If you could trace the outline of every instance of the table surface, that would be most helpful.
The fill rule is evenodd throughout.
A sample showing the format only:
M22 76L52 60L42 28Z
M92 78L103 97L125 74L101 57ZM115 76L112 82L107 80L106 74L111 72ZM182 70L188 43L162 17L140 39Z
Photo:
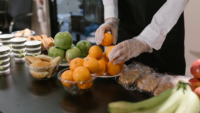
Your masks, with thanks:
M0 75L0 113L108 113L108 103L116 101L128 101L135 102L143 100L152 97L148 94L137 91L129 91L125 89L120 85L112 78L99 78L95 79L94 83L89 91L81 95L72 95L66 91L63 87L61 83L56 76L48 80L37 80L30 75L28 69L23 62L19 63L15 62L14 58L11 58L11 63L10 67L11 73L8 75ZM59 71L60 70L67 67L59 67Z

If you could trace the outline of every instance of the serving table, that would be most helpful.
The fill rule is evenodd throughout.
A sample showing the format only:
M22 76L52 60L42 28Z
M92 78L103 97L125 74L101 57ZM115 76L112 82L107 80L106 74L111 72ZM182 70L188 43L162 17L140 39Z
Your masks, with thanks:
M0 113L108 113L108 103L116 101L128 101L135 102L143 100L151 97L149 94L138 91L129 91L125 89L120 85L112 78L99 78L95 79L94 83L89 91L81 95L72 95L66 91L63 87L61 83L57 78L57 75L48 80L38 80L32 77L29 73L29 71L24 62L20 62L16 63L13 57L11 57L11 62L10 69L11 73L8 75L0 75ZM59 71L65 68L67 67L59 67Z

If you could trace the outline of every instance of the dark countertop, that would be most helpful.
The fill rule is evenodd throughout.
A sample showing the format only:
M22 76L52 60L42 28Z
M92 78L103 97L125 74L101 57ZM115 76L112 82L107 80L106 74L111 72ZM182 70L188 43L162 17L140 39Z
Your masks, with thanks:
M56 76L48 80L43 80L41 81L37 80L30 75L28 69L25 65L25 63L15 63L14 58L11 58L11 67L10 65L11 73L8 75L0 75L0 113L58 113L108 113L107 107L109 102L117 101L121 101L121 100L134 102L139 101L146 99L150 97L150 95L136 91L129 91L125 89L120 85L113 79L98 78L95 80L93 85L89 91L81 95L72 95L67 92L63 87L61 83ZM59 70L64 69L61 67L59 67Z

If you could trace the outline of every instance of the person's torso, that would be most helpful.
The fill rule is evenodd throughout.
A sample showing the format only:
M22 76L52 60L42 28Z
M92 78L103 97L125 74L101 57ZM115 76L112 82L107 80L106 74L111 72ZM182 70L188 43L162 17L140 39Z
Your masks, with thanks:
M152 53L144 53L135 59L134 59L152 67L157 68L162 68L165 70L173 72L172 73L183 74L185 73L185 69L184 48L184 18L182 13L178 21L172 29L167 35L165 40L160 50L156 51L155 49ZM119 22L118 43L128 39L130 39L134 37L139 35L143 30L144 28L150 24L154 15L163 5L166 1L167 0L118 0L119 20ZM176 67L177 66L181 67L178 70Z

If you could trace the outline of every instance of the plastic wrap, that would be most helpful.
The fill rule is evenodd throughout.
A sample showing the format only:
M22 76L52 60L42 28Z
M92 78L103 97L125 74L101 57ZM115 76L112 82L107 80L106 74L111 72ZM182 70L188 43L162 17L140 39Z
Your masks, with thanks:
M176 85L171 82L170 81L171 77L168 75L164 75L161 79L159 84L158 85L158 86L154 92L153 95L155 96L161 93L166 90L174 87Z
M152 73L152 69L149 67L137 62L135 62L129 65L128 66L126 70L127 71L123 71L121 74L120 72L120 76L117 80L119 84L120 84L125 88L129 90L132 90L137 88L134 86L138 85L136 84L138 79L139 79L143 77L148 74L151 74Z
M181 81L188 83L188 82L190 78L185 76L175 75L171 75L165 74L162 78L162 80L161 80L159 85L157 89L155 90L154 95L155 96L159 94L168 89L172 88L177 85L178 82Z
M137 88L142 91L149 92L153 93L159 85L160 82L163 77L163 74L157 73L151 73L153 74L148 74L141 78L137 81Z
M152 94L155 96L163 92L168 89L173 88L180 80L184 82L188 82L190 78L190 77L183 76L179 75L172 75L161 73L156 72L155 70L148 66L142 64L138 62L134 61L132 64L128 65L128 67L123 72L118 75L121 75L117 78L116 79L120 85L121 84L125 89L130 90L138 90L146 93L147 92Z

